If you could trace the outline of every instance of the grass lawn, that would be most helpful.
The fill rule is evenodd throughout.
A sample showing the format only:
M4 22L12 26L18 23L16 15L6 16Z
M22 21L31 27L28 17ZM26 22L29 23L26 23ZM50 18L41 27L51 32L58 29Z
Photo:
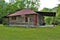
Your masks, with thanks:
M51 28L24 28L14 27L4 26L0 24L0 40L60 40L60 26L58 26Z

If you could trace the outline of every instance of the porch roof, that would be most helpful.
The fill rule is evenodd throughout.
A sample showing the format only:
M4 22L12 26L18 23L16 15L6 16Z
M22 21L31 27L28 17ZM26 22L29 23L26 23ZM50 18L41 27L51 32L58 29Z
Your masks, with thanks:
M38 14L32 10L28 9L23 9L23 10L15 12L15 13L8 15L9 16L16 16L20 15L31 14Z
M36 12L39 14L43 16L56 16L56 12Z

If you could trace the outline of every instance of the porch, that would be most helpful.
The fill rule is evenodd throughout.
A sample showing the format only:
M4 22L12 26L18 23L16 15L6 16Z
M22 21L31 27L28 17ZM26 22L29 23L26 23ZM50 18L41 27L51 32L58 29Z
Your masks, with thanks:
M23 15L17 16L9 17L8 25L11 26L34 26L35 25L36 27L37 23L37 15L35 14L31 14L27 15Z

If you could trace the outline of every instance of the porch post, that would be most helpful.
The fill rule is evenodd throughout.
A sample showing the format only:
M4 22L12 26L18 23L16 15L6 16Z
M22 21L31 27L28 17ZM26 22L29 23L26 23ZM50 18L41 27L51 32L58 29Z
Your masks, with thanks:
M37 14L34 14L34 25L37 26Z

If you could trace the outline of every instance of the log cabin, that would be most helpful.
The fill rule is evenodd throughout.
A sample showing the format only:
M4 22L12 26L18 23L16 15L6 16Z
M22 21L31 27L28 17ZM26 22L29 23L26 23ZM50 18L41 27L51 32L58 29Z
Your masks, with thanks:
M37 12L33 10L29 9L23 9L21 10L9 15L6 16L8 17L4 17L8 19L8 20L7 24L11 26L36 26L45 25L44 15L45 16L51 16L55 17L56 16L56 12L38 12L40 11Z

